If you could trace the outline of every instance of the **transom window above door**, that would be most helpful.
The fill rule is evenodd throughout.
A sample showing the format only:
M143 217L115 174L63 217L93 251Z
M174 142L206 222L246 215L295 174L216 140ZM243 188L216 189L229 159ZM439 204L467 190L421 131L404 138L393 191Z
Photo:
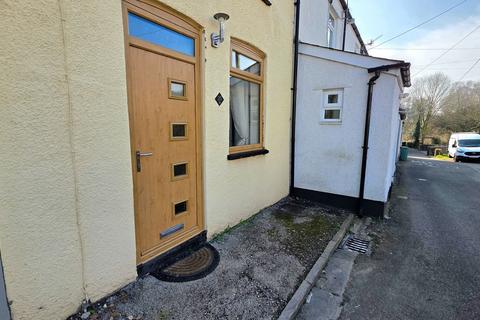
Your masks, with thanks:
M128 16L128 34L141 40L146 41L189 56L195 56L195 41L194 39L183 34L156 23L129 11Z
M237 39L232 39L230 81L230 153L234 153L259 149L263 149L263 85L264 81L263 74L263 64L265 56L261 51Z

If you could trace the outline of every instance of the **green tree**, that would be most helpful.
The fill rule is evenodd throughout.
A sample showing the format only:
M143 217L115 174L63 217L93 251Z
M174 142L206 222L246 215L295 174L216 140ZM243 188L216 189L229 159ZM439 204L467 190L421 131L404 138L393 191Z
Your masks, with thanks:
M454 85L445 99L441 114L439 116L436 120L434 126L438 128L442 133L461 132L480 131L480 82L471 82L461 82L454 84Z
M436 73L417 79L414 83L410 93L409 102L412 114L414 114L420 126L420 136L419 141L423 144L426 136L431 132L432 124L436 118L442 111L444 105L444 101L448 94L451 86L451 81L444 73Z
M420 139L421 129L420 119L418 119L416 123L415 129L412 136L413 136L414 140L414 147L418 148L420 143Z

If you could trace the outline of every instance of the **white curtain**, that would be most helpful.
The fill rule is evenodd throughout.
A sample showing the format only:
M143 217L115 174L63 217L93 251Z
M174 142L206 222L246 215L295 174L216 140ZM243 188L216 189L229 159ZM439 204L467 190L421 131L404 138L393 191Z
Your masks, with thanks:
M233 146L245 145L259 143L259 101L260 85L233 77L231 77L230 88L230 110L234 129L232 133Z
M259 115L260 107L259 100L260 86L254 83L250 83L250 92L249 96L250 100L249 102L250 108L249 112L250 116L249 131L249 144L255 144L260 142L259 136L260 120Z
M230 87L230 110L233 121L234 128L233 143L234 146L244 145L248 144L249 130L249 112L248 103L249 105L248 83L247 81L243 81L237 78L232 77Z

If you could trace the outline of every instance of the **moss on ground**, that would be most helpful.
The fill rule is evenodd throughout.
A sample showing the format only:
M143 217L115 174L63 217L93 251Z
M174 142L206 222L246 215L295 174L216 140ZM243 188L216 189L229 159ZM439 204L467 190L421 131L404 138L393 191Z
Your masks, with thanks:
M279 237L279 232L273 228L268 232L269 236L282 243L290 253L294 255L303 262L311 262L312 259L316 259L316 255L311 253L318 250L321 255L323 248L328 242L339 227L339 223L334 220L338 219L330 219L326 216L321 214L303 215L300 218L306 218L299 221L299 216L286 212L280 211L273 215L279 223L286 229L287 237Z
M228 225L224 230L220 232L213 235L211 240L212 242L216 242L223 241L226 235L237 229L242 226L245 226L252 223L253 219L258 215L258 213L246 219L242 219L239 223L233 226Z

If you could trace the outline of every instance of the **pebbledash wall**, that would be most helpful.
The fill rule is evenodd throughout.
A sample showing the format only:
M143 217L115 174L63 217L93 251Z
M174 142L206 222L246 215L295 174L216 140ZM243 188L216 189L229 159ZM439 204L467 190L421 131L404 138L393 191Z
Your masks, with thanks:
M134 280L136 275L134 220L124 46L121 0L91 1L21 1L5 0L0 3L2 18L0 22L1 69L0 90L0 154L0 242L7 292L13 319L61 319L76 311L84 298L96 300ZM238 222L287 195L289 184L289 142L290 137L292 50L294 1L275 1L270 7L260 0L236 1L224 0L208 1L164 0L165 4L188 16L205 28L203 79L203 99L204 121L203 135L205 210L207 228L210 235ZM265 145L270 154L232 161L226 160L229 149L229 69L231 36L244 40L261 49L266 55L265 98ZM210 33L218 31L218 24L212 17L217 12L229 13L225 42L217 49L210 47ZM216 105L214 98L219 92L227 99L220 108Z

